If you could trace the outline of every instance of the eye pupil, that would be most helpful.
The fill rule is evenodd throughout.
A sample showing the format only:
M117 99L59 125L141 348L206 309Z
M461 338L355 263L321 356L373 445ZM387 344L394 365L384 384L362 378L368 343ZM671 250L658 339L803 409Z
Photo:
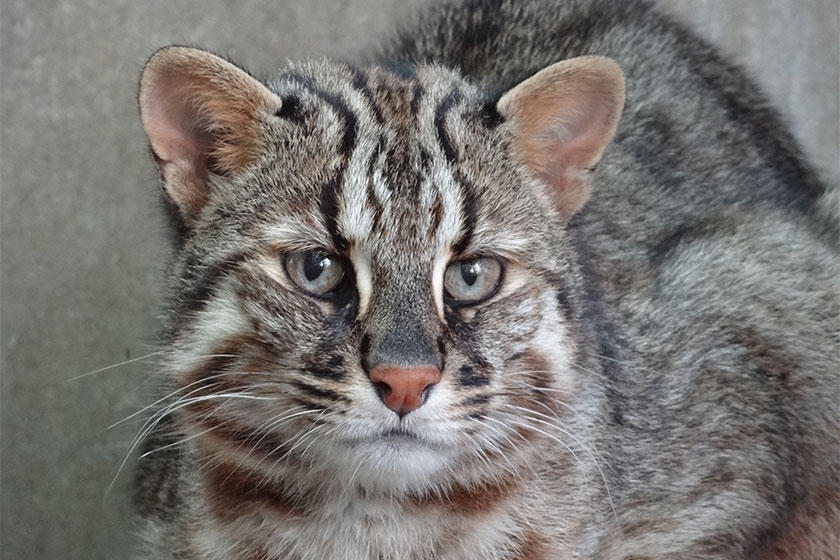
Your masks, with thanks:
M451 262L444 272L443 287L445 296L451 305L460 306L474 305L482 302L493 295L500 283L502 272L502 265L500 261L491 257L477 257L472 259Z
M306 254L303 264L303 271L305 276L308 281L314 281L322 274L324 270L329 264L329 258L324 256L313 253Z
M470 287L474 285L478 277L479 272L478 267L478 261L468 261L461 264L461 274L462 278L466 284Z
M340 258L328 255L322 252L314 251L292 253L287 256L285 265L288 276L295 284L309 294L319 296L327 296L340 287L345 276L345 267Z

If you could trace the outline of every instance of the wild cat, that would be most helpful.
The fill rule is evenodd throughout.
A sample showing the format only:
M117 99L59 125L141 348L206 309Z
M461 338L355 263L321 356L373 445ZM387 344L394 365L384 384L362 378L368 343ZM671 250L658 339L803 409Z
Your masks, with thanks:
M145 430L148 455L139 464L137 496L146 559L421 559L837 559L840 548L840 359L837 194L820 182L780 120L751 82L707 45L642 1L553 0L487 0L437 5L366 62L316 60L290 64L264 84L226 60L195 48L169 47L156 52L142 74L139 98L142 120L162 179L174 237L166 343L165 392Z

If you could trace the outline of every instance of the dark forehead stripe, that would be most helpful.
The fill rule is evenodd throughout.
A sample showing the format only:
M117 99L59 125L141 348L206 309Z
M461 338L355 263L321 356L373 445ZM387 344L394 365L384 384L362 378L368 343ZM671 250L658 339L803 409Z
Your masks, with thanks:
M502 91L493 91L488 96L478 112L479 119L485 127L492 130L505 121L504 117L498 112L498 102L502 94Z
M357 120L355 115L340 96L334 94L326 91L317 86L313 81L296 73L291 72L284 75L284 77L291 80L307 90L323 102L330 106L344 124L344 129L342 135L342 141L340 147L340 152L346 162L349 158L356 144L357 126Z
M368 162L367 175L367 185L366 196L368 205L373 209L373 219L372 230L378 232L383 214L383 207L375 192L374 181L374 173L376 165L381 153L383 153L385 140L381 134L378 141L376 150L371 155Z
M377 123L383 124L385 120L383 116L382 111L373 93L368 85L368 79L365 73L354 67L349 67L353 77L351 81L351 86L361 94L366 99L369 108L373 116Z
M453 172L453 177L460 186L462 198L461 228L459 237L452 247L456 254L463 254L466 250L472 240L476 223L478 203L476 190L473 184L465 178L461 172L456 169Z
M344 130L340 147L340 152L342 156L342 164L331 181L327 183L322 190L320 209L324 216L325 224L334 243L339 248L345 250L350 246L347 241L338 230L338 199L346 170L356 142L357 126L357 119L345 103L338 97L321 91L318 94L325 102L329 104L342 120L344 124Z
M410 103L410 107L413 114L417 114L418 112L419 106L425 92L425 89L421 83L417 82L415 84Z
M395 194L394 198L404 201L413 200L419 204L419 199L424 173L422 166L418 167L415 155L416 151L407 137L397 137L386 149L382 163L383 174L387 176L390 190Z
M321 195L321 200L319 208L324 218L324 222L330 236L335 246L341 250L346 250L350 247L347 239L341 234L338 228L338 201L339 191L343 180L344 169L342 169L323 187Z
M374 67L366 70L364 74L356 74L352 85L364 94L375 117L382 116L383 125L377 149L372 155L371 162L381 166L381 171L387 179L385 183L399 200L408 200L404 196L410 196L419 201L423 179L427 172L428 157L418 145L416 139L416 128L418 117L415 104L419 102L423 90L415 78L398 76L384 69ZM368 198L375 198L370 193ZM374 215L374 222L378 221Z
M460 188L462 204L461 227L460 235L453 247L455 253L463 253L469 245L472 239L477 215L478 202L475 188L458 169L453 167L452 171L453 177ZM434 123L439 144L450 166L457 163L458 157L446 126L447 116L456 105L463 99L463 94L455 87L440 103L435 110Z
M343 128L339 150L342 160L333 177L323 186L319 208L324 218L324 222L328 232L335 246L342 250L346 250L350 245L338 230L338 214L339 208L338 201L345 173L357 141L357 117L340 96L325 91L314 84L311 80L294 73L290 73L285 76L306 89L322 101L331 107L343 124Z
M304 114L301 110L301 104L299 98L293 95L289 95L282 98L281 106L275 113L276 117L288 120L297 124L303 124L304 120Z
M448 95L444 97L435 110L434 124L437 134L439 144L448 162L454 164L457 158L457 154L453 146L448 132L446 129L446 119L448 114L452 109L456 105L462 100L462 93L455 87Z
M397 137L407 137L412 135L413 129L418 117L417 106L422 95L422 87L415 76L401 76L394 73L385 68L375 67L370 67L361 72L357 72L350 84L365 96L378 123L383 124L396 133Z
M428 234L428 240L433 240L436 236L443 219L444 213L443 203L439 192L436 193L434 201L431 208L431 216L432 220Z
M431 158L425 148L420 147L418 152L419 166L419 173L415 173L413 182L412 183L412 192L419 202L423 179L429 176L429 169ZM438 198L440 194L439 192L435 194Z

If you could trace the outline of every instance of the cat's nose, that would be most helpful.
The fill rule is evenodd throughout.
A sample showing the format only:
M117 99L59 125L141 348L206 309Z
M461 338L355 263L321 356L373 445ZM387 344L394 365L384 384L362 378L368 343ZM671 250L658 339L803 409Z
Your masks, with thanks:
M423 405L431 387L440 382L442 374L438 368L432 365L400 365L382 364L373 368L370 372L370 378L381 399L386 406L397 413L401 417Z

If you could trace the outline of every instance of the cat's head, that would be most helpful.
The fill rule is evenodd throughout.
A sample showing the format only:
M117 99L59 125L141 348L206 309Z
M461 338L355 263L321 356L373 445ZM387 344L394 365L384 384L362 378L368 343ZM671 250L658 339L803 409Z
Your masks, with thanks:
M175 259L169 364L176 391L171 405L203 453L267 471L291 462L366 486L398 490L427 488L448 472L469 476L470 465L503 469L508 461L564 409L557 404L576 390L575 339L567 288L576 281L564 240L564 224L588 199L590 174L614 133L623 104L623 75L607 58L586 57L553 64L500 96L480 90L452 71L429 65L394 69L359 68L323 61L293 65L265 85L231 63L199 50L175 47L155 53L143 73L139 97L142 118L180 234Z

